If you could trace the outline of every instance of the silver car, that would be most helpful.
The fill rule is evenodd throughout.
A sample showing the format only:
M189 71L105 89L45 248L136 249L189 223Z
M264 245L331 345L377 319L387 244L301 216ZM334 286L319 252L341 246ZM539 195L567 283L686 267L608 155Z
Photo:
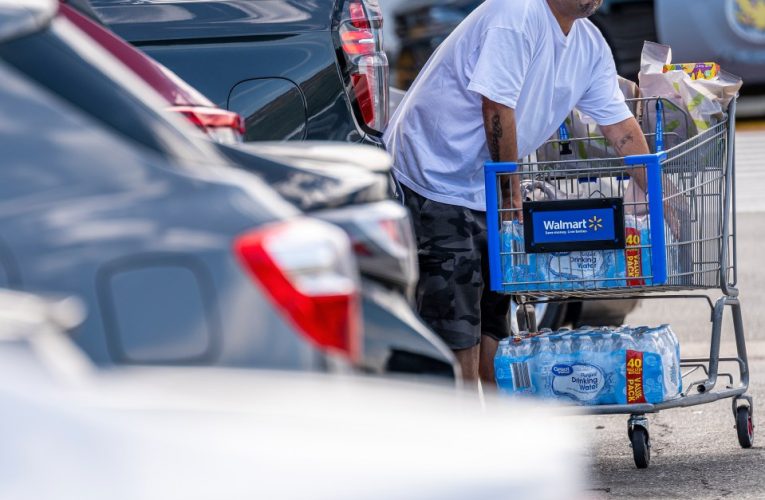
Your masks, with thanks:
M483 408L475 394L460 394L451 389L318 374L191 368L119 368L99 373L63 334L73 314L61 322L61 302L50 306L39 298L0 292L0 497L39 499L207 499L211 498L320 499L486 499L509 498L536 499L585 498L584 472L587 465L581 434L574 421L562 419L554 406L486 398ZM470 433L453 433L455 428L470 428Z
M211 146L187 140L183 122L159 116L150 105L157 95L64 20L55 16L56 2L0 0L0 152L0 286L79 296L87 306L88 318L73 334L77 342L98 364L195 364L319 370L358 359L361 342L358 269L345 232L330 224L301 217L298 211L252 175L231 167Z

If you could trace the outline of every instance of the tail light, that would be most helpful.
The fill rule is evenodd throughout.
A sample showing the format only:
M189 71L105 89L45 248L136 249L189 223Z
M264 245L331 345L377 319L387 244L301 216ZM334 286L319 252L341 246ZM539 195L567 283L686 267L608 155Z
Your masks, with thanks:
M418 279L418 269L414 235L408 211L396 202L390 201L315 213L316 216L342 227L350 236L361 269L364 274L375 276L387 282L395 284L403 288L407 294L412 291Z
M363 128L377 134L381 133L388 122L388 109L389 95L388 86L389 70L387 57L383 49L382 30L383 20L382 13L377 0L344 0L338 17L337 33L339 40L340 58L348 94L353 104L355 113Z
M204 132L217 142L228 144L238 143L242 141L242 137L244 133L244 126L241 116L234 112L213 107L195 106L174 106L167 109L169 111L179 113L188 119L191 123Z
M256 280L279 311L291 323L314 344L323 349L342 354L357 362L361 353L361 318L359 292L360 282L355 260L351 254L349 241L343 230L324 222L308 219L301 219L277 224L239 236L234 245L236 254L245 267Z

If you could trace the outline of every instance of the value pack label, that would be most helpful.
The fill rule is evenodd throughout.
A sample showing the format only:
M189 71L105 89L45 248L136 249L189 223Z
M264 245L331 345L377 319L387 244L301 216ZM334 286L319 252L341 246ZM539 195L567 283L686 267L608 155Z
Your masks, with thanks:
M627 391L627 404L633 404L644 403L646 402L643 384L643 364L644 366L643 352L630 350L626 350L626 369Z
M626 251L625 249L627 284L629 286L641 286L645 285L645 281L641 278L643 275L641 240L640 232L637 228L631 227L626 227Z

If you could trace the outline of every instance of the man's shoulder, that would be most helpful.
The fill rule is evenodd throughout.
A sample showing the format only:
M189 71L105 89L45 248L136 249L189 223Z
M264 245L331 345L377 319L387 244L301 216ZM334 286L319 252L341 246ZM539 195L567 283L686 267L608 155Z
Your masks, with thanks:
M600 29L591 21L585 18L586 19L580 19L576 21L579 25L577 29L585 36L583 38L593 47L601 49L607 47L607 43Z

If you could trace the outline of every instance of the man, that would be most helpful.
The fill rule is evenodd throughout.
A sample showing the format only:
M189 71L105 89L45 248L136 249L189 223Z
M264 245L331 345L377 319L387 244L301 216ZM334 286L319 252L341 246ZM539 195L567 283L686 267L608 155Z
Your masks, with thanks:
M613 56L598 29L586 19L598 9L603 0L487 0L456 28L429 60L394 115L384 137L387 148L394 157L394 175L402 186L405 204L411 209L417 239L421 278L416 292L419 313L455 352L466 381L494 384L493 360L499 341L509 335L508 314L510 297L489 291L483 170L484 161L515 161L533 152L554 133L574 106L595 119L620 155L649 153L639 125L627 107L618 86ZM520 208L520 184L516 178L511 185L514 208ZM645 190L645 174L641 168L632 177Z

